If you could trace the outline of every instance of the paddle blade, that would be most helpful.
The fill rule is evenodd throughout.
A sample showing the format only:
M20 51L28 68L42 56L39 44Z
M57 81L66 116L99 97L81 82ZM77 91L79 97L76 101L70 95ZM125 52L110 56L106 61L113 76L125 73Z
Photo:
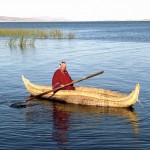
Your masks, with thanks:
M17 109L24 108L34 106L39 104L37 103L33 103L21 102L17 102L10 105L10 107L14 108L19 108Z

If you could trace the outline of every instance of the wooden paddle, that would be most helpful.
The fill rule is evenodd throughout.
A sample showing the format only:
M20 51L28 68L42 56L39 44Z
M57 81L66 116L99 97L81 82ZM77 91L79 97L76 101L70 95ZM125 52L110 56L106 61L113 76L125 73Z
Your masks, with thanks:
M62 87L54 88L56 89L49 90L40 94L34 96L27 99L26 102L28 102L36 98L38 98L49 93L59 91L57 90L63 89L63 88L76 83L87 79L98 75L103 73L105 71L100 71L102 72L98 72L90 75L82 78L78 80L74 80L71 82L67 84ZM56 93L54 93L49 97L51 97Z

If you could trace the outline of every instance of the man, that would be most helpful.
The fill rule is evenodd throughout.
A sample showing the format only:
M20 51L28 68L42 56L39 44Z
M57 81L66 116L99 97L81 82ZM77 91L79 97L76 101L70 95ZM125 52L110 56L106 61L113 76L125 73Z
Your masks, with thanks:
M66 69L66 64L63 60L60 64L59 69L55 71L55 72L52 79L52 85L53 89L57 88L58 87L64 87L63 90L75 90L75 87L72 86L74 85L72 85L65 87L63 86L65 85L72 82L73 81L70 76L67 70Z

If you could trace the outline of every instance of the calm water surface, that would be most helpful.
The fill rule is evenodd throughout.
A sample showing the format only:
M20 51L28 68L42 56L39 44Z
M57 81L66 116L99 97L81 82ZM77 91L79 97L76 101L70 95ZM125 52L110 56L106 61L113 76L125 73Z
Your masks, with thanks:
M38 28L45 29L58 28L67 33L72 32L77 36L72 40L67 40L37 39L35 43L35 48L28 47L25 49L11 48L6 44L9 37L0 37L0 123L0 149L4 150L21 149L29 150L46 149L112 149L116 150L125 149L140 150L149 149L150 130L150 111L149 95L150 87L149 77L150 71L150 22L93 22L89 23L1 23L0 27L23 28ZM93 73L104 70L104 74L95 77L76 84L76 86L81 85L108 89L125 93L131 92L134 88L136 83L140 83L141 89L139 99L145 108L142 108L140 104L136 103L132 110L125 109L94 107L69 104L61 104L48 101L35 101L36 105L30 107L19 109L10 107L11 104L24 101L29 95L25 88L21 79L22 74L26 76L33 83L44 85L51 85L51 80L53 73L58 67L61 60L66 60L68 70L73 79L79 79Z

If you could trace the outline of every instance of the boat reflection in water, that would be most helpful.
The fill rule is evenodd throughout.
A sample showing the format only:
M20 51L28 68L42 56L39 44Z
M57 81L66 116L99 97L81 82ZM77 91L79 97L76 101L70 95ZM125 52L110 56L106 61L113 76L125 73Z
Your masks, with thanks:
M136 112L133 108L118 108L102 107L86 106L71 104L66 104L54 103L53 106L53 110L54 118L59 119L59 117L60 117L61 121L63 118L64 120L69 119L69 116L71 117L70 118L74 117L72 116L68 115L72 112L77 112L83 115L86 114L95 116L94 115L101 117L100 116L106 115L105 116L120 117L124 119L126 119L131 123L134 133L137 134L139 133L139 121L138 116ZM50 102L46 101L42 103L44 103L48 104ZM60 115L61 116L57 116L54 114ZM62 112L62 117L61 115ZM66 122L68 122L67 120ZM58 113L59 111L59 114Z
M101 129L102 128L98 125L103 122L102 121L107 123L108 119L109 118L102 120L98 121L103 117L111 117L115 118L119 117L121 125L120 126L124 125L124 123L130 126L128 128L132 127L133 133L133 134L138 135L139 131L139 126L138 117L136 111L132 108L133 109L121 108L114 108L100 107L86 106L71 104L64 104L56 102L57 103L45 100L37 100L36 102L40 103L34 107L29 107L25 109L26 119L28 126L30 123L30 121L34 121L34 123L39 124L37 123L42 122L42 124L46 124L46 120L47 121L51 128L52 133L49 137L56 142L59 147L61 147L66 148L70 137L71 138L72 138L70 133L73 127L74 123L78 124L78 129L80 129L80 124L78 120L79 117L80 119L80 116L84 116L85 120L84 128L86 126L87 122L86 118L90 115L91 122L88 122L88 124L92 124L95 120L98 120L96 125ZM114 127L111 123L106 125L105 129L106 131L108 126L111 131L111 129L116 130L114 128L120 132L122 128L118 129L119 128L114 126L119 123L112 119L113 121ZM76 119L77 123L75 121ZM82 126L81 129L82 131Z

